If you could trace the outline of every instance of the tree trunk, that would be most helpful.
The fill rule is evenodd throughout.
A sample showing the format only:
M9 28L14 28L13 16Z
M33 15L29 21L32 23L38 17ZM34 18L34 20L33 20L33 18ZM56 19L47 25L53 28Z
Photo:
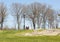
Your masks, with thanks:
M18 31L20 29L19 24L19 20L18 23Z
M33 23L34 28L35 30L35 23Z
M37 25L39 29L40 27L40 18L39 17L41 16L37 16Z
M43 27L45 30L45 19L43 19Z
M33 19L33 26L35 30L35 23Z
M17 18L18 30L20 29L19 26L20 26L19 23L19 15L17 15Z
M24 16L24 31L25 29L25 14Z
M3 22L4 18L2 16L1 27L1 31L3 28Z
M1 22L1 31L3 28L3 22Z
M46 23L45 25L46 21L45 17L46 18L44 13L43 18L43 26L44 30L45 28Z
M58 22L56 25L56 28L58 28Z

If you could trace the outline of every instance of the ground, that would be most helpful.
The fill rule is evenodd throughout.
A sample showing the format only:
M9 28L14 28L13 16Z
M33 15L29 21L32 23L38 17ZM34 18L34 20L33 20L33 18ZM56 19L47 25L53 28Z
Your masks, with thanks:
M38 30L38 31L35 30L35 31L34 30L3 30L1 31L0 29L0 42L60 42L60 36L58 35L53 35L55 36L51 35L52 36L48 35L46 35L38 36L40 35L36 36L37 35L29 36L24 36L23 34L29 33L32 34L30 33L34 34L33 33L37 32L36 33L39 32L41 32L44 30ZM44 32L45 31L46 31L45 29ZM53 30L53 32L54 32L54 31Z

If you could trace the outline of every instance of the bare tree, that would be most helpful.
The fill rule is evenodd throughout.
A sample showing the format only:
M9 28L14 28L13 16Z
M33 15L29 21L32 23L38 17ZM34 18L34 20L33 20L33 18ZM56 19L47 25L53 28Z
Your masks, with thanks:
M54 11L56 12L54 16L55 24L55 28L59 28L58 27L60 20L60 11Z
M20 28L20 26L19 28L21 20L20 19L22 11L22 7L23 5L19 3L13 3L12 6L13 15L16 19L14 20L17 20L18 27L18 31Z
M41 12L42 4L38 3L35 3L36 9L37 19L36 23L37 21L37 27L40 28L42 21L42 16Z
M48 10L47 9L46 5L44 4L43 3L41 8L42 20L42 28L46 29L45 28L46 22L46 14Z
M51 8L50 10L50 6L47 7L46 5L42 5L41 12L42 10L41 14L42 12L43 23L43 27L45 30L46 26L46 22L48 22L48 26L50 25L50 27L53 26L54 20L54 12ZM48 21L47 20L48 17Z
M31 4L28 6L28 7L31 13L28 15L32 21L34 29L36 29L36 23L37 21L40 22L39 20L40 16L40 12L41 8L40 9L41 5L41 4L36 2ZM38 28L40 28L38 22L37 25L38 23Z
M22 5L18 3L16 3L12 4L12 11L14 12L14 16L15 16L17 20L18 28L19 29L20 24L20 20L19 20L21 15L22 17L23 15L24 21L24 30L25 28L25 18L28 17L29 17L29 18L32 22L34 29L36 29L36 23L39 29L42 23L44 25L42 25L45 30L46 26L47 23L45 22L48 22L48 24L50 27L50 28L55 26L53 26L54 22L54 10L49 7L51 6L47 7L47 5L38 3L36 2L35 2L31 4L27 6L27 7Z
M48 24L49 28L54 28L54 10L48 7L47 9L46 16L47 20L48 18Z
M22 11L22 16L24 20L24 24L23 27L25 30L25 21L27 17L28 9L27 11L27 7L28 6L24 5Z
M5 5L3 4L5 3L0 3L0 18L1 28L2 31L3 27L3 23L6 16L7 9Z

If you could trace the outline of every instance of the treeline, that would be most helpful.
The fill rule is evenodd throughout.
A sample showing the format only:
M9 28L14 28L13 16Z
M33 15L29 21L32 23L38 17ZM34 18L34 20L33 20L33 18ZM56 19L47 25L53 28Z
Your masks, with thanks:
M25 30L25 19L29 19L27 20L32 22L29 24L32 24L34 29L36 29L36 24L38 29L40 28L45 29L46 29L46 25L49 29L53 28L51 29L55 28L59 28L58 27L57 23L58 25L57 20L57 14L60 14L58 13L53 9L52 10L51 6L45 4L37 3L39 2L35 2L28 5L26 5L24 4L25 5L18 3L12 3L10 9L11 9L10 13L11 11L11 16L13 16L14 17L16 22L18 25L18 31L21 27L20 28L21 23L21 19L24 19L24 26L23 26ZM4 3L0 3L0 19L1 29L0 27L1 31L3 29L3 25L6 15L7 17L9 13L7 13L8 11L6 10L8 9L5 4L4 6Z

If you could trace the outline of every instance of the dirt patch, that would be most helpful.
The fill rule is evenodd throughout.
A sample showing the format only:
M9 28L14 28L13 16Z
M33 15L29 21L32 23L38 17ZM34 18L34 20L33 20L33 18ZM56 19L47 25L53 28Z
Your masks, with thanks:
M4 31L0 30L0 34L1 33Z
M43 36L44 35L49 36L53 36L60 35L60 30L56 29L51 29L53 30L47 30L39 31L35 30L32 32L31 33L27 32L23 33L18 33L14 35L18 36Z
M39 32L35 31L31 33L26 33L22 35L27 36L36 36L36 35L40 36L44 35L49 36L55 36L59 34L60 34L60 30L56 30L58 29L54 30L44 30Z

